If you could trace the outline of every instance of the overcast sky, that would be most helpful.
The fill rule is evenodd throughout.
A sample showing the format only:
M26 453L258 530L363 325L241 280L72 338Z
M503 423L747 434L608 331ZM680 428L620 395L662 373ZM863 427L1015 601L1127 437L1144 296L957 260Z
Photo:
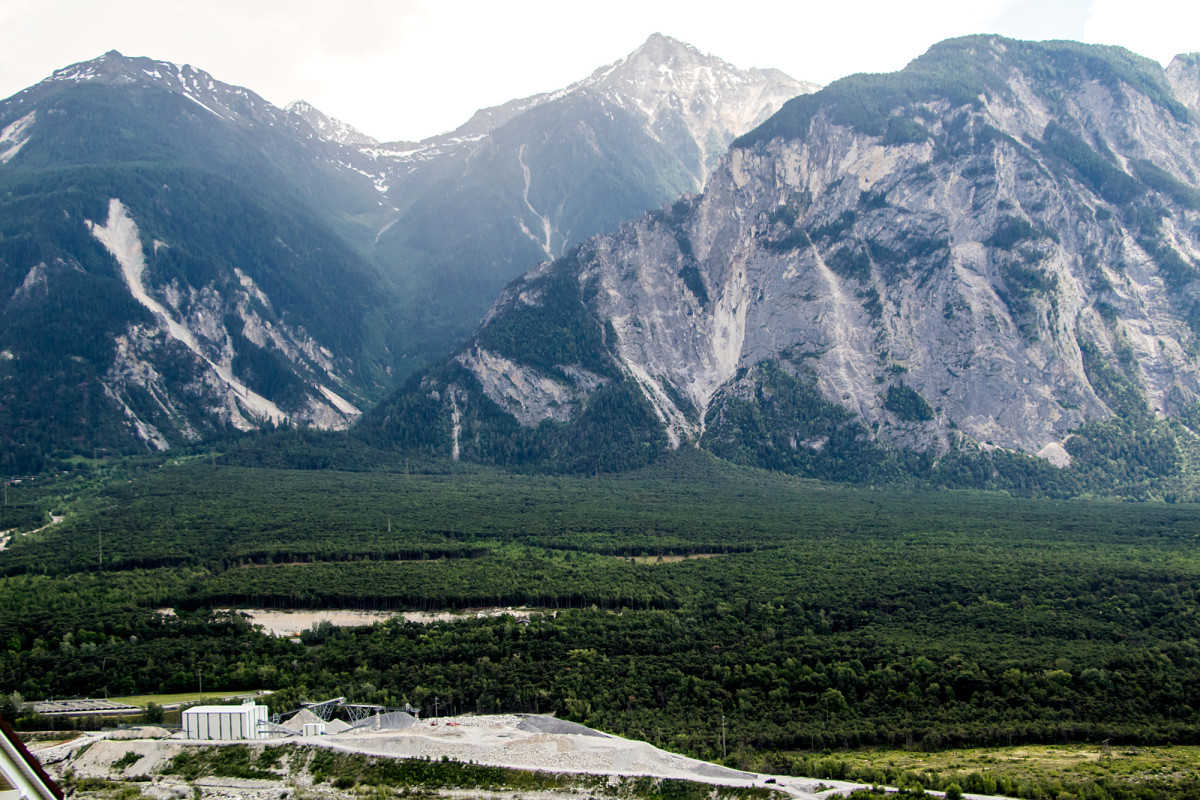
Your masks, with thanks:
M1172 0L803 0L606 0L590 3L565 0L59 0L0 0L0 98L41 80L56 69L116 49L125 54L191 64L226 82L248 87L279 106L300 98L382 140L417 139L457 127L476 109L566 85L629 53L655 31L680 39L741 67L776 67L798 79L827 83L851 73L895 71L943 38L974 33L996 33L1027 39L1063 38L1122 46L1166 64L1175 53L1200 51L1200 2Z

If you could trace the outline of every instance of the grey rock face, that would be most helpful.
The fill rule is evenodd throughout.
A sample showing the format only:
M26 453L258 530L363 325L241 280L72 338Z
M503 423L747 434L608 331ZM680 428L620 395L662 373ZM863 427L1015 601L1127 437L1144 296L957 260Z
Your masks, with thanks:
M813 371L823 397L849 410L887 442L945 451L956 431L979 442L1040 455L1062 466L1064 437L1083 422L1107 418L1114 410L1088 372L1088 351L1121 368L1156 413L1172 414L1200 394L1196 329L1200 247L1200 131L1194 118L1169 101L1170 90L1160 70L1124 52L1111 56L1122 69L1047 79L1024 53L1024 44L980 36L960 46L997 81L966 102L932 90L922 98L887 93L878 134L814 95L806 125L785 137L736 146L709 179L704 193L586 244L580 256L580 285L597 287L589 307L616 330L621 367L638 381L676 445L702 439L715 396L745 369L785 354ZM914 425L886 406L887 391L902 382L929 403L934 419ZM1172 64L1175 91L1184 101L1190 73Z
M352 147L375 147L379 145L379 141L363 133L347 123L329 116L305 101L296 101L287 105L284 110L300 119L313 128L322 139L341 145Z
M559 368L573 381L573 385L565 384L561 377L548 375L534 368L525 366L475 345L457 356L456 360L479 378L485 395L524 425L535 426L545 418L564 423L579 409L581 400L605 384L605 379L577 366L566 366Z
M147 265L137 225L121 202L113 198L105 225L90 221L87 226L119 264L124 281L134 299L150 311L157 324L152 327L134 323L117 339L114 360L103 382L105 394L122 408L138 436L155 449L167 450L167 440L154 424L168 425L184 439L199 438L193 424L204 424L192 418L199 403L209 415L239 430L252 430L265 421L280 423L292 419L319 428L345 428L359 413L358 409L320 382L337 380L330 351L275 315L270 299L247 274L234 267L237 287L220 290L210 284L200 289L174 281L159 290L146 286L143 279ZM242 337L254 346L275 351L308 380L305 401L290 414L234 376L233 367L237 354L233 335ZM185 362L195 378L183 390L164 379L158 365ZM153 416L133 410L132 390L138 390L153 401ZM259 311L275 319L265 321ZM156 241L156 249L167 246ZM235 330L226 327L236 321Z
M1166 69L1166 75L1171 85L1176 97L1193 111L1200 112L1200 52L1176 55Z

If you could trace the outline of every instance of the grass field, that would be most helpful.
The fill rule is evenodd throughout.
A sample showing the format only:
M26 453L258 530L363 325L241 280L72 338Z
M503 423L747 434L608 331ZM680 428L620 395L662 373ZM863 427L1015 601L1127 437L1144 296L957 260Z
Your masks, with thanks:
M1011 787L1027 787L1018 794L1027 797L1039 794L1032 787L1064 787L1106 779L1130 786L1181 782L1194 777L1200 770L1200 746L1156 746L1136 747L1089 745L1036 745L994 748L970 748L932 752L884 749L868 749L838 752L833 758L844 762L847 773L861 776L870 770L899 778L899 783L908 783L915 777L927 785L968 784L973 773L997 782L1007 781Z
M159 694L148 694L109 698L110 700L144 708L152 702L160 706L185 705L197 704L207 701L218 701L240 696L252 696L257 694L255 691L220 692Z

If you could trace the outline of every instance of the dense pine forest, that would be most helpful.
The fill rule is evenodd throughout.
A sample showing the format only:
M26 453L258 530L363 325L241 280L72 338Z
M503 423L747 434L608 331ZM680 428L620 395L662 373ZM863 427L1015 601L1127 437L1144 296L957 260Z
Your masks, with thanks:
M4 525L18 530L0 557L0 693L31 699L194 690L272 689L275 711L333 695L392 706L408 703L475 712L546 711L703 758L721 757L719 718L727 718L727 761L784 770L815 770L809 754L863 746L932 748L1030 743L1200 744L1200 662L1196 606L1200 583L1200 509L1182 504L1017 499L994 493L847 487L732 466L699 451L672 454L641 472L590 478L525 474L379 453L314 434L287 434L243 443L223 454L102 464L72 477L46 478L9 487ZM399 618L364 628L315 627L296 641L265 634L229 608L424 610L522 606L534 613L419 625ZM47 724L26 714L16 721L27 728Z

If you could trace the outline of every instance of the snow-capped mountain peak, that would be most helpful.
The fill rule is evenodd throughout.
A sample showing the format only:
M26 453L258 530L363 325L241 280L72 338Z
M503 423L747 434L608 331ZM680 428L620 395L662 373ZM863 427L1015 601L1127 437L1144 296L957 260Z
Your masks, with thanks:
M348 147L376 147L380 144L378 140L363 133L349 124L324 113L304 100L299 100L288 104L283 110L298 117L314 129L320 138Z
M427 160L432 150L441 153L467 142L477 142L516 117L535 108L583 92L594 93L642 118L650 135L662 140L666 129L674 127L675 117L680 117L701 150L701 159L689 168L699 187L733 138L754 128L794 96L819 91L819 84L795 80L776 69L741 69L669 36L656 32L628 56L595 70L590 76L559 90L534 95L477 111L468 122L452 132L429 138L417 145L399 142L403 160Z
M12 100L19 105L40 96L46 90L65 83L92 83L119 86L153 86L183 96L214 116L232 122L273 125L286 119L279 109L252 91L216 80L211 74L187 64L179 64L142 57L128 57L115 50L111 50L96 58L68 66L54 72L49 78L15 95Z
M628 56L595 71L592 75L570 87L570 91L593 91L624 108L647 118L647 130L657 137L667 136L678 121L683 123L701 150L701 158L694 172L700 180L715 166L732 139L762 122L795 95L814 92L821 88L818 84L795 80L777 70L741 69L685 43L656 32Z

